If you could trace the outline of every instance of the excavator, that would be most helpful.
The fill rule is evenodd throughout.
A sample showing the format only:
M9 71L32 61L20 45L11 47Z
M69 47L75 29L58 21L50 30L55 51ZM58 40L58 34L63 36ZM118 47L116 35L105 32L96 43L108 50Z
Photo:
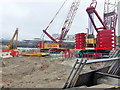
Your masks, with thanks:
M18 28L17 28L10 42L10 45L6 47L6 49L11 51L11 52L10 56L11 54L14 58L14 56L18 56L19 52L17 49L18 37ZM13 46L13 41L15 37L16 35L16 43L14 48Z
M18 28L17 28L10 42L10 45L6 47L8 50L15 49L17 49L18 35ZM14 49L13 45L13 41L15 37L16 35L16 44Z

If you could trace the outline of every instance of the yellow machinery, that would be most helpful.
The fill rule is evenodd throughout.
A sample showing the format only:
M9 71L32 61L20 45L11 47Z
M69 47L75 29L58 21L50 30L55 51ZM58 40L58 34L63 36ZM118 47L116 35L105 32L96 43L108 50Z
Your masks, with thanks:
M44 48L48 49L51 48L59 48L59 44L53 43L55 44L48 43L50 44L46 43L44 44Z
M26 56L35 57L48 56L51 54L49 53L39 52L41 53L21 53L22 56Z
M41 42L37 44L37 47L43 49L56 49L60 48L58 43L44 43L44 41L39 41Z
M17 49L18 35L18 28L17 28L10 42L10 45L6 47L8 50L13 49L13 41L16 35L16 44L14 49Z
M91 47L95 47L96 45L96 40L93 35L86 35L86 48L87 46Z

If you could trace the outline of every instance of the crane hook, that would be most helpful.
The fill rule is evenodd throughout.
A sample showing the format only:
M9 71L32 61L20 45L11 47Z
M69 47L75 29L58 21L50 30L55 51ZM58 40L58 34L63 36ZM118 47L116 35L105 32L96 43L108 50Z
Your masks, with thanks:
M92 0L92 4L91 2L90 7L92 7L96 8L97 4L97 1L96 0Z

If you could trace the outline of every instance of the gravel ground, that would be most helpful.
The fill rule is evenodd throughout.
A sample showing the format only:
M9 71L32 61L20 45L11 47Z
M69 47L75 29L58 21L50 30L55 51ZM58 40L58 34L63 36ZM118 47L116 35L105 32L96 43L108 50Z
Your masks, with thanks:
M11 88L62 88L71 70L73 65L74 65L75 61L65 61L62 59L57 59L41 57L25 57L19 56L21 57L15 57L3 59L2 79L3 85L4 87ZM98 64L89 64L90 65L86 65L82 72L82 73L86 72L91 71L90 68L91 65L94 66L102 66ZM101 62L100 64L102 64Z

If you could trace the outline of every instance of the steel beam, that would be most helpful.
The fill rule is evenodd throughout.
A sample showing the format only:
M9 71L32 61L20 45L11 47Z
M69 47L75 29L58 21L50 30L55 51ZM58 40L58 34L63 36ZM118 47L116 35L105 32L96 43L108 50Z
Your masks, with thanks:
M92 59L87 61L86 64L99 62L103 62L107 61L105 62L109 61L120 60L120 57L116 57L118 58L113 58L101 59ZM77 59L78 59L78 58L77 57ZM78 62L79 64L79 61ZM84 64L84 61L83 62Z
M96 74L107 76L120 79L120 76L111 74L100 72L96 72Z

